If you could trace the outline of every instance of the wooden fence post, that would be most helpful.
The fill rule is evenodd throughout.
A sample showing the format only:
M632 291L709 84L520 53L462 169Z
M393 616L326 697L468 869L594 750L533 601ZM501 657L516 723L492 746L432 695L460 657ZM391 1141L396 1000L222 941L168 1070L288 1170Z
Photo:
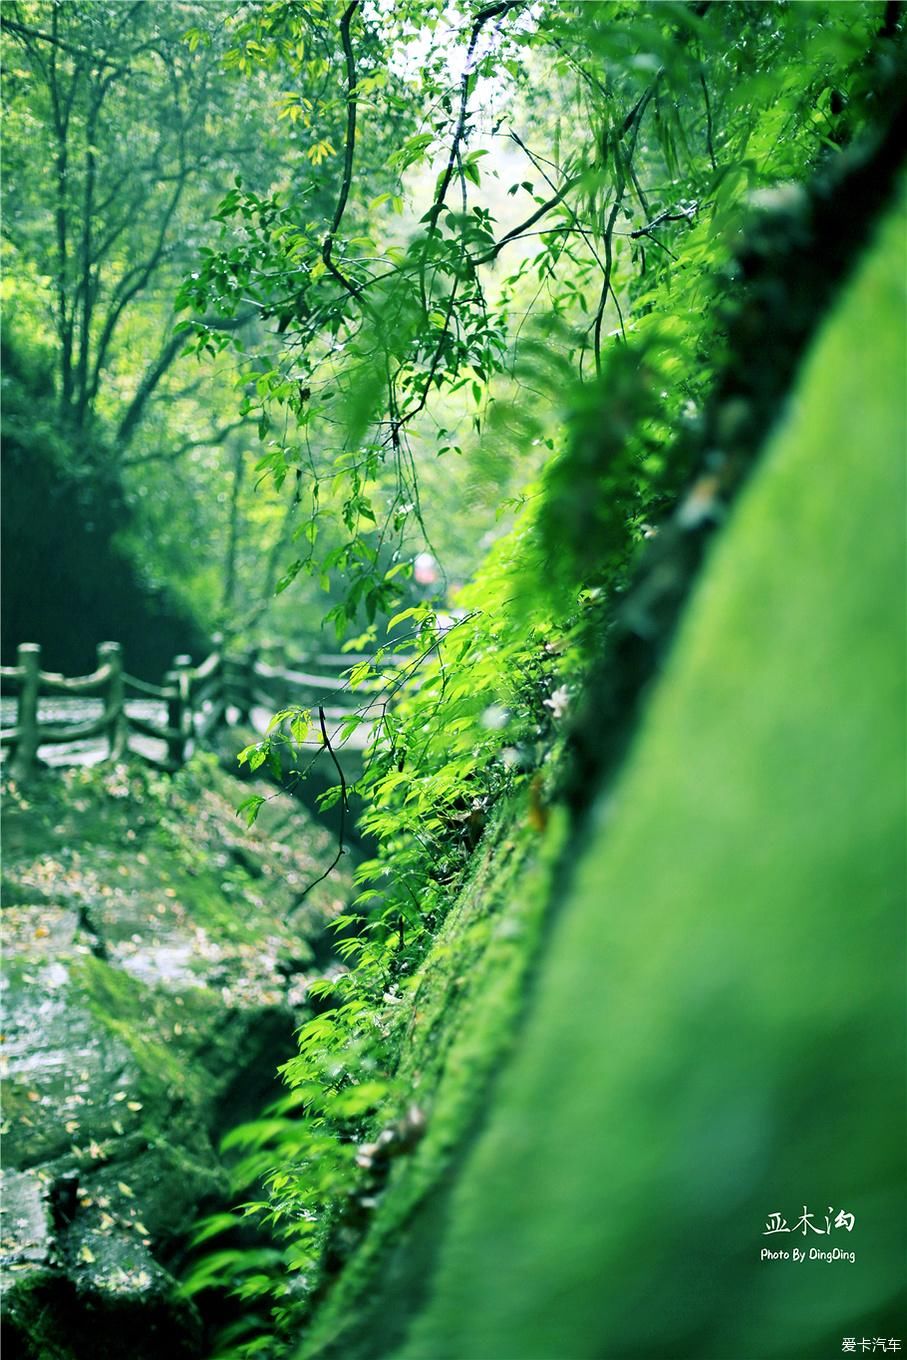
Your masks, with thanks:
M38 701L40 682L40 644L24 643L17 647L17 665L22 669L22 675L17 707L17 725L19 732L10 773L16 780L25 781L33 769L38 745Z
M108 759L117 760L124 752L126 733L124 701L125 693L123 674L122 649L120 642L108 641L97 645L97 655L98 667L109 666L110 670L105 699L106 711L112 715L109 731L109 742Z
M189 655L181 655L174 658L173 667L165 677L165 685L174 689L175 695L168 702L168 712L167 725L173 732L168 738L168 760L179 768L185 763L188 728L191 721L191 710L189 684L192 661Z

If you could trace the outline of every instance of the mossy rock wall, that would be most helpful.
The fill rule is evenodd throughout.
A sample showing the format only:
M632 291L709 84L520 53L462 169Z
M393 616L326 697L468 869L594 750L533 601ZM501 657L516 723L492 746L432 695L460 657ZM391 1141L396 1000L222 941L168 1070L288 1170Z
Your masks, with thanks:
M419 1203L412 1186L432 1182L431 1124L444 1120L473 1044L496 1046L495 1005L487 1007L487 1028L458 1032L456 1010L435 1038L446 1050L423 1146L392 1179L372 1227L314 1319L298 1354L308 1360L642 1360L818 1360L841 1351L843 1337L899 1336L905 1235L904 1048L904 531L905 213L902 199L815 343L760 470L717 544L618 784L602 793L552 887L552 927L541 943L526 1019L483 1108L474 1105L472 1129ZM440 981L452 975L477 902L466 895L425 968L424 1008L441 1007ZM852 1252L855 1259L762 1260L761 1252L777 1248ZM502 925L526 887L502 862ZM476 976L469 1004L478 1013L495 980ZM776 1212L791 1231L766 1233ZM494 849L486 889L495 897Z

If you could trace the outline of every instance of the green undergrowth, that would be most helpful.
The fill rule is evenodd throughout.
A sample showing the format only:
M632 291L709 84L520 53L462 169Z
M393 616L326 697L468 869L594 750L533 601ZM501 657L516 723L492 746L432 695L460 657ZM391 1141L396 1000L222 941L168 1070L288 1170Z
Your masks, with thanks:
M269 1297L274 1314L265 1320L252 1313L222 1336L216 1354L275 1354L292 1343L301 1314L318 1307L315 1336L346 1348L346 1326L385 1269L387 1252L402 1241L416 1245L414 1228L443 1196L447 1176L481 1116L496 1073L511 1045L566 833L566 818L557 812L542 824L531 813L530 795L524 787L501 804L426 955L402 985L391 983L379 1006L329 1010L300 1030L300 1056L284 1065L292 1093L264 1118L235 1129L224 1141L224 1149L245 1152L233 1175L238 1189L264 1175L270 1199L246 1205L285 1240L282 1272L234 1244L235 1216L221 1215L201 1225L199 1243L226 1233L219 1249L205 1253L187 1279L187 1293L228 1285L250 1304Z
M479 581L463 595L464 613L445 623L426 605L411 611L404 648L416 658L401 663L398 640L353 675L356 686L393 688L395 702L378 725L364 773L352 791L367 799L361 825L379 851L355 867L356 895L334 922L336 962L308 985L307 1002L316 1013L298 1030L298 1053L282 1066L288 1094L263 1115L227 1135L223 1150L236 1157L235 1178L241 1213L220 1215L199 1227L200 1254L184 1285L190 1296L224 1288L246 1302L244 1324L220 1338L217 1355L279 1355L296 1342L301 1318L345 1291L357 1292L383 1248L438 1183L478 1114L495 1067L510 1040L566 826L560 797L566 718L583 667L581 640L601 607L589 600L556 626L546 590L514 598L514 579L537 555L536 499L492 552ZM254 768L273 755L275 744L300 745L312 715L290 710L278 716L271 734L240 755ZM278 1267L266 1269L241 1246L242 1214L252 1214L273 1234ZM258 803L241 809L254 825L262 809ZM324 806L343 797L339 787L320 800Z

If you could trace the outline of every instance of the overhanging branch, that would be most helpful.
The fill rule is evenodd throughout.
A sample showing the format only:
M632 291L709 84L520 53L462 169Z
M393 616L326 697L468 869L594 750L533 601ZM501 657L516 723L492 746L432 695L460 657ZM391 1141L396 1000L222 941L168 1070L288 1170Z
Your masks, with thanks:
M67 41L52 33L48 33L3 16L0 20L0 26L24 38L30 38L39 40L80 59L87 59L98 67L111 67L116 71L125 72L129 68L103 55Z

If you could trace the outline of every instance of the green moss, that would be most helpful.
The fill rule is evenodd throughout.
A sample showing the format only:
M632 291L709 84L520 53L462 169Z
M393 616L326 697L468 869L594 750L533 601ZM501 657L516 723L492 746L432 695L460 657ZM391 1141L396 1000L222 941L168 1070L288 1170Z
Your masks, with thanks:
M99 959L88 956L74 965L73 976L84 989L87 1002L97 1021L122 1041L132 1054L144 1078L143 1089L147 1096L168 1100L189 1098L198 1104L203 1094L198 1075L187 1066L179 1044L174 1045L171 1036L175 1012L190 1032L201 1023L210 1024L216 1012L217 998L212 994L187 992L178 999L183 1003L177 1008L173 998L148 987L133 977ZM169 1021L169 1036L164 1038L164 1024Z
M11 1347L26 1360L75 1360L75 1354L67 1343L65 1324L51 1305L56 1282L53 1272L44 1267L29 1266L10 1274L4 1281L4 1323Z

